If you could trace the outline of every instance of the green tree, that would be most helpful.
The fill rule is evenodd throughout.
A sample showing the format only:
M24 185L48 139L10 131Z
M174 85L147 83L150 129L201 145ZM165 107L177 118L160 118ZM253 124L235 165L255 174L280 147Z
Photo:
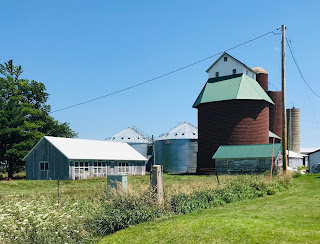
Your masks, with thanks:
M21 66L14 66L12 60L0 65L0 74L4 77L0 77L0 163L6 167L8 173L8 177L12 178L14 173L20 169L24 164L22 159L35 144L45 135L65 137L73 138L78 135L70 128L68 123L60 123L49 115L50 111L50 106L46 104L49 95L46 91L44 84L39 82L19 78L23 71Z

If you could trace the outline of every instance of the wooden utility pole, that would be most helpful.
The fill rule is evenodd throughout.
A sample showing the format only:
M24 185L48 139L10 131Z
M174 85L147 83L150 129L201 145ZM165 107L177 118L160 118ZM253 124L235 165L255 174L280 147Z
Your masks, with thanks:
M282 95L283 123L282 143L282 148L283 166L283 170L285 174L287 170L287 122L286 109L285 90L285 42L285 27L286 29L285 25L282 25L281 29L282 29L282 70L281 74L282 78Z

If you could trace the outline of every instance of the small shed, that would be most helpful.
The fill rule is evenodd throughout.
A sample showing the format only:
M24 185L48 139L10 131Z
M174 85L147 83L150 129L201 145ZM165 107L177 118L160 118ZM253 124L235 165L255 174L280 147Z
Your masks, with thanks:
M318 150L317 150L313 152L309 153L309 172L312 173L320 173L320 149Z
M274 159L274 167L282 162L281 151L281 143L274 144L274 149L272 144L266 144L244 145L226 145L220 146L212 158L215 160L216 170L218 174L234 174L255 173L259 173L272 170L271 169L272 154Z
M103 141L79 139L44 136L23 159L26 163L26 179L31 180L41 180L56 179L67 180L84 179L94 177L103 177L109 174L118 174L141 175L145 174L146 163L147 159L126 143Z
M295 151L287 150L287 155L289 159L288 162L288 166L291 167L300 167L305 166L305 160L304 160L308 155L303 154L294 152Z

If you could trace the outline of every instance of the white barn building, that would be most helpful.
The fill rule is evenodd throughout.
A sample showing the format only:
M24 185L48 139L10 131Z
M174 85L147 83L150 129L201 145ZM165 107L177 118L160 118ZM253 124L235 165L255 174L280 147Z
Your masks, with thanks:
M238 74L245 74L251 78L255 80L256 80L256 72L252 69L247 66L227 53L225 51L206 71L209 75L208 79L213 78L226 76Z
M94 177L103 177L110 174L144 175L146 166L146 158L126 143L104 141L77 139L45 136L35 146L23 159L26 163L26 178L29 180L41 180L56 179L67 180L84 179Z

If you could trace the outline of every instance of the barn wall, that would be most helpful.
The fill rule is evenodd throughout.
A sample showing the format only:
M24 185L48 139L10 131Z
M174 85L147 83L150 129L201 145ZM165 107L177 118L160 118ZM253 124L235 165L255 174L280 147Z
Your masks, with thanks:
M245 159L223 160L219 160L221 159L216 160L216 169L218 174L244 174L261 173L266 171L270 171L271 167L271 158L267 158L267 159L262 158L260 159ZM276 167L276 163L274 163L274 167Z
M269 105L266 101L254 100L229 100L227 101L223 101L211 103L206 103L198 105L198 128L199 132L198 145L198 158L197 167L199 171L202 168L214 168L215 166L212 157L221 145L239 145L262 144L268 144L269 140Z
M69 162L67 158L50 143L44 138L41 143L33 150L29 156L26 161L26 179L29 180L57 180L55 179L68 180L69 178ZM49 166L48 171L40 171L40 161L49 161Z
M309 154L309 167L310 173L320 173L320 172L316 166L320 163L320 151L316 151L316 152Z
M291 167L302 167L303 165L303 158L289 158L288 162L288 166Z
M129 165L129 170L128 175L145 175L146 171L146 163L142 161L119 161L91 160L72 160L71 162L70 160L69 173L69 178L73 180L82 179L84 179L96 177L106 177L107 175L120 174L124 172L119 172L119 163L128 163ZM83 164L88 163L88 170L77 174L77 170L79 173L79 167L78 170L75 166L76 163L80 163L81 161ZM98 175L94 173L95 169L94 162L100 162L102 166L99 167L99 173Z

